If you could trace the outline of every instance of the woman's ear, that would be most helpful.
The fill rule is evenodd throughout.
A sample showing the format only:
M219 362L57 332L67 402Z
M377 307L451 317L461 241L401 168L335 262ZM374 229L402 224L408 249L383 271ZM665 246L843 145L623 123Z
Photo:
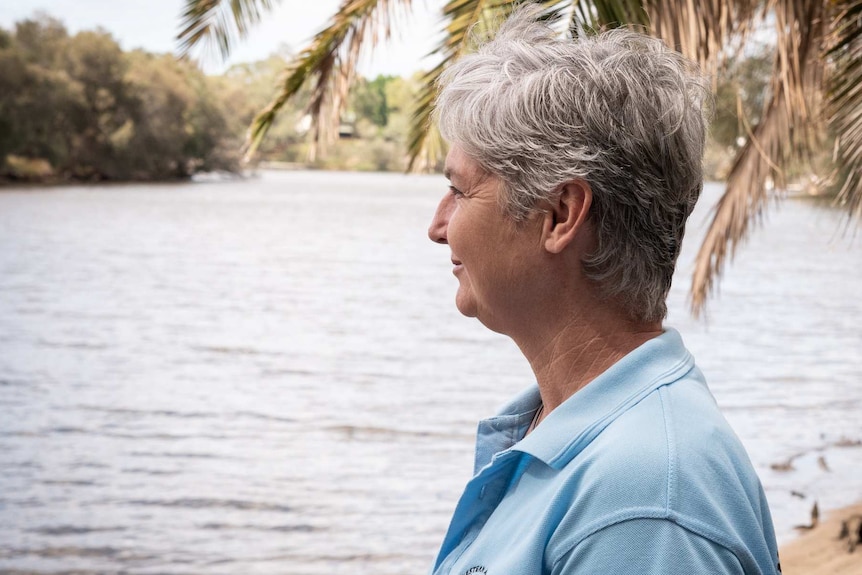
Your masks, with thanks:
M562 185L559 193L551 203L545 215L543 230L543 241L545 249L549 252L556 254L560 253L575 240L578 235L583 233L588 216L592 198L592 191L588 183L584 180L579 179L567 182Z

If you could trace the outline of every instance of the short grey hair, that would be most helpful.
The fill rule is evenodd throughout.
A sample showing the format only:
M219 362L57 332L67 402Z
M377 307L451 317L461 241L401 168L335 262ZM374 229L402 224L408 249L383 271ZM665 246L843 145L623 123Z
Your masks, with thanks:
M619 301L631 320L650 322L661 321L667 314L666 300L684 232L686 222L702 189L702 160L706 129L705 105L710 95L696 65L656 39L621 28L573 39L561 37L549 24L538 20L542 9L528 4L516 10L492 40L450 66L441 76L435 114L442 136L504 182L503 206L518 222L560 193L563 183L581 178L590 185L593 195L590 217L596 231L597 248L583 260L584 272L599 288L601 296Z

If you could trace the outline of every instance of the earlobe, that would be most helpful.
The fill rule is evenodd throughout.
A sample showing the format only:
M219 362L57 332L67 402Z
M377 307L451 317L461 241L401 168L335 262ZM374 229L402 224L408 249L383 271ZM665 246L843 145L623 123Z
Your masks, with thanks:
M543 227L544 247L548 252L556 254L560 253L568 247L582 233L588 218L592 197L592 191L588 183L583 180L573 180L562 185L557 196L552 202L546 214Z

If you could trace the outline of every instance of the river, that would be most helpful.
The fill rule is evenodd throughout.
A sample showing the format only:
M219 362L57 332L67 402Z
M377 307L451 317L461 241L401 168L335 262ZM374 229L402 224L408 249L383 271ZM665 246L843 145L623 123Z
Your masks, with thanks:
M430 243L424 232L446 181L440 176L266 171L258 178L223 182L6 189L0 195L0 571L9 573L344 574L402 575L426 572L471 468L474 425L532 379L527 365L512 342L459 315L452 304L456 286L447 248ZM745 444L765 485L780 539L787 542L816 499L826 511L862 498L862 337L862 244L840 234L843 214L805 201L785 201L767 217L727 271L706 320L694 320L687 312L687 291L694 253L719 185L708 185L691 224L671 295L668 324L678 328L701 366L720 405Z

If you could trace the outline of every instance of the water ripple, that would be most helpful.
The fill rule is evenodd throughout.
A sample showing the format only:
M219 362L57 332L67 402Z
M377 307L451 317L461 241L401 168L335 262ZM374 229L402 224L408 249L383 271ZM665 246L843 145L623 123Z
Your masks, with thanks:
M270 503L239 500L208 498L179 498L177 499L135 499L124 501L125 504L140 506L173 507L189 508L194 509L210 508L223 509L231 509L247 511L261 511L287 513L292 511L290 507Z

